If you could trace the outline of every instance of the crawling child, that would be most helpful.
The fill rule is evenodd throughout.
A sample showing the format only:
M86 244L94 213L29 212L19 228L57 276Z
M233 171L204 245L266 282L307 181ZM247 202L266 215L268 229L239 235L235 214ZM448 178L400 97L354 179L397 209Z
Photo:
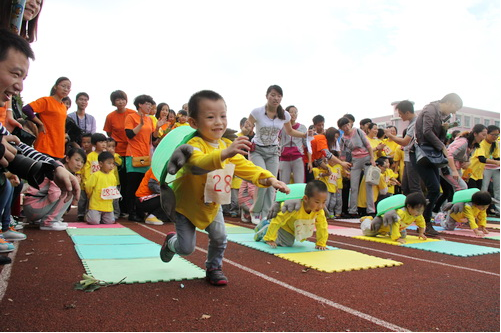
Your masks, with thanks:
M405 207L388 212L384 215L396 215L396 221L389 225L384 225L381 215L375 218L368 216L361 218L361 223L360 227L363 232L364 236L390 235L391 239L402 244L406 244L406 228L415 223L419 229L419 238L426 240L427 238L424 234L425 228L426 226L423 214L426 204L426 198L420 193L412 193L407 196L405 200Z
M299 241L303 241L312 236L316 227L316 249L323 250L327 249L326 244L328 237L328 226L325 214L324 208L328 193L327 187L324 182L317 180L308 182L305 188L305 194L301 201L300 210L280 212L272 219L262 221L256 228L255 241L264 241L274 249L278 246L289 247L293 246L295 240Z
M462 210L456 213L450 212L446 218L441 223L442 227L447 230L454 230L458 224L467 223L476 236L483 236L489 232L486 230L487 216L486 211L493 200L487 191L478 191L472 195L470 202L465 202Z

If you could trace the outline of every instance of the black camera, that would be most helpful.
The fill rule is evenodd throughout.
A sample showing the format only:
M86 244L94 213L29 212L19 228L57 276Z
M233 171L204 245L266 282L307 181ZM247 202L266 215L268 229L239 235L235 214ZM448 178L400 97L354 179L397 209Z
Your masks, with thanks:
M23 179L27 180L28 184L38 189L40 184L44 181L45 177L52 179L55 168L52 164L45 162L37 161L21 154L20 148L14 145L18 151L13 160L8 164L7 170Z

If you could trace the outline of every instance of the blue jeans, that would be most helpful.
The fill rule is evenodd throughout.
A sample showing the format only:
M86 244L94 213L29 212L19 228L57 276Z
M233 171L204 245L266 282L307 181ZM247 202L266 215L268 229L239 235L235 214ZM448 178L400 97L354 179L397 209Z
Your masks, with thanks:
M11 204L12 202L14 189L11 184L9 180L6 180L4 185L2 189L2 193L0 195L0 217L2 225L2 231L8 231L10 226Z
M205 229L208 233L209 241L207 260L205 264L207 269L208 270L221 268L225 250L227 246L227 240L224 220L221 207L220 207L216 216L212 223ZM190 220L180 213L176 212L176 235L170 239L168 245L171 250L180 255L188 255L194 252L196 245L196 227L192 224Z

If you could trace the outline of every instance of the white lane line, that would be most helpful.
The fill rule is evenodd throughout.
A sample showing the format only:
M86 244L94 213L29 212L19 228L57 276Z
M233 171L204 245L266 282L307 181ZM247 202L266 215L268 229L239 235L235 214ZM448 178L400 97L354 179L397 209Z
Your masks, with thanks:
M389 255L401 257L408 259L430 263L460 269L467 270L479 273L487 274L489 275L500 276L500 274L471 268L444 263L430 260L413 257L405 255L372 248L363 246L356 245L348 243L341 242L328 240L328 243L340 244L377 252L383 253Z
M225 258L224 262L232 265L240 269L257 276L268 281L276 284L314 300L350 314L358 317L395 332L412 332L409 330L404 328L367 314L319 296L304 290L300 289L281 281L264 274ZM164 236L166 236L166 234L148 226L137 223L139 225ZM201 252L208 253L205 249L198 247L195 248Z
M0 274L0 302L1 302L7 290L8 284L12 269L19 246L16 244L14 251L12 251L9 255L10 259L11 257L12 263L10 264L4 265L4 266Z

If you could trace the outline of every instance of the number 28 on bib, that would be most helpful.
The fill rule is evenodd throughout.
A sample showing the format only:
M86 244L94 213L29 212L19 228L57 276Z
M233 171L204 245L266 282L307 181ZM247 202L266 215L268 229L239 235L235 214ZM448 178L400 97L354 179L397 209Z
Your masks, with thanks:
M207 178L205 187L204 192L204 201L207 203L215 203L223 205L231 203L231 185L234 172L235 168L235 165L229 162L224 169L215 170L207 174Z

